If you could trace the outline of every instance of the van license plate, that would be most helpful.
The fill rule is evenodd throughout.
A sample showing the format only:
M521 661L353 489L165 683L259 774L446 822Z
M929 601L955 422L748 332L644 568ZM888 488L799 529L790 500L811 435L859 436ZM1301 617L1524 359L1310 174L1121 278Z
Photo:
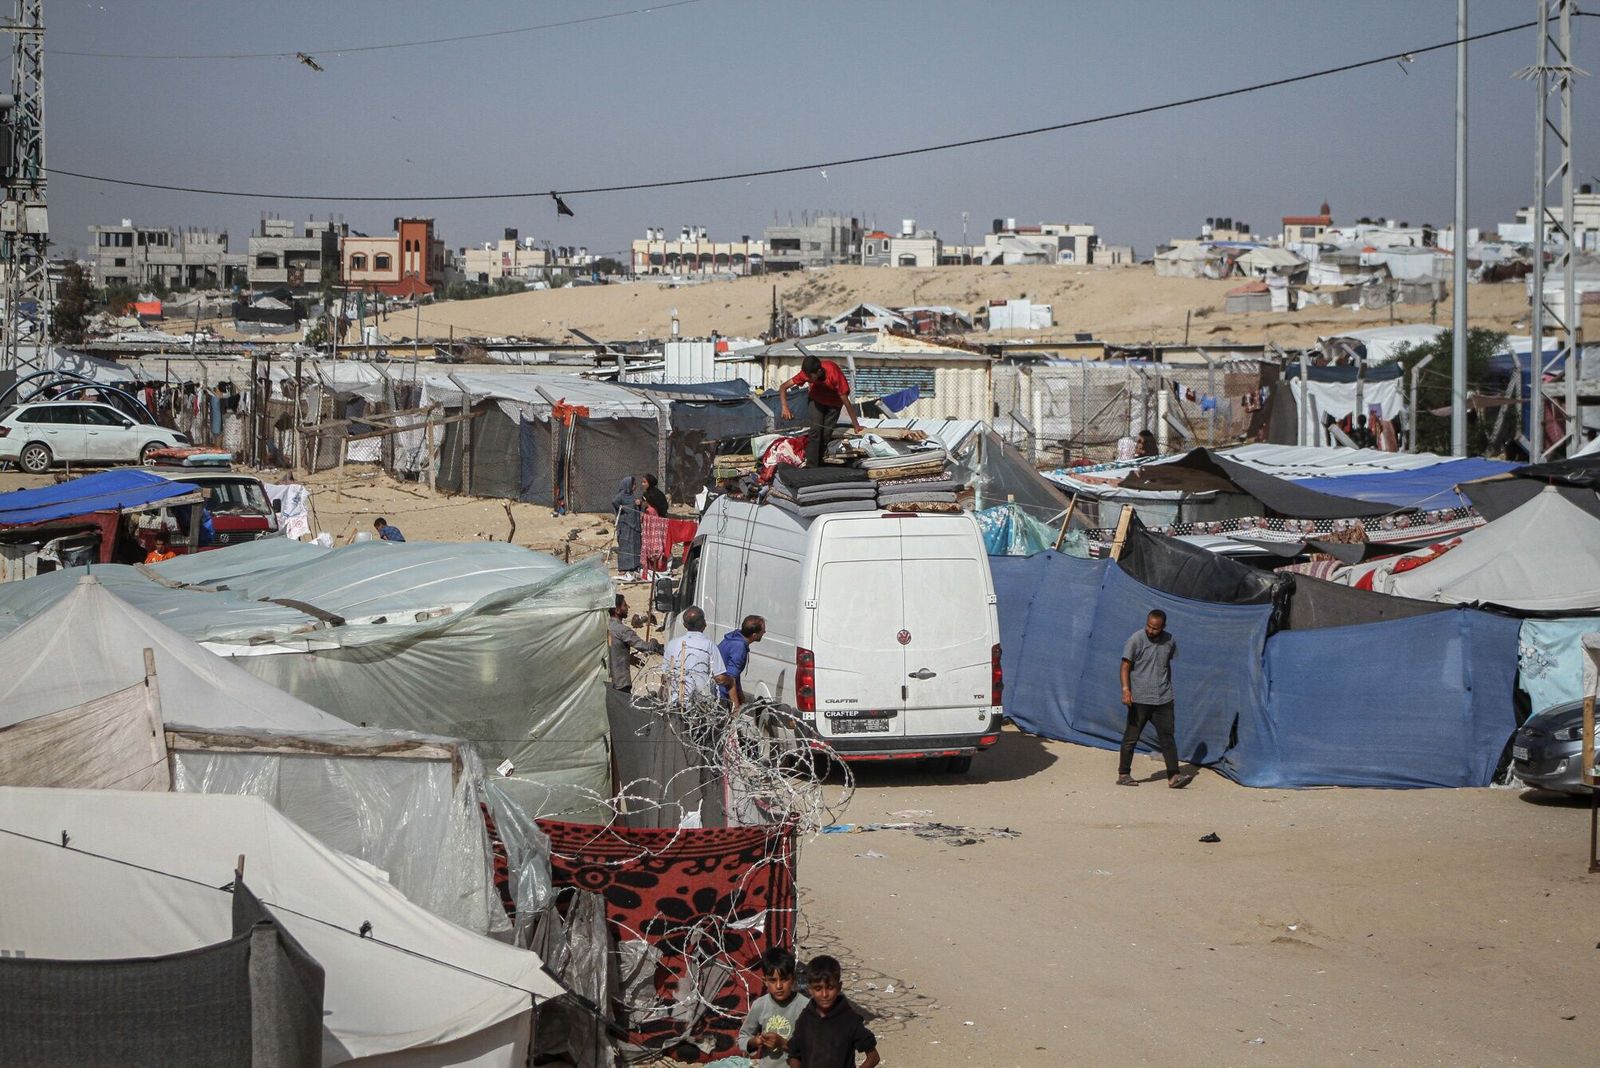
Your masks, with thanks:
M890 725L890 719L845 719L832 721L830 725L832 734L879 733L888 733Z
M1529 758L1529 751L1527 747L1518 746L1514 746L1512 752L1514 760L1527 761Z

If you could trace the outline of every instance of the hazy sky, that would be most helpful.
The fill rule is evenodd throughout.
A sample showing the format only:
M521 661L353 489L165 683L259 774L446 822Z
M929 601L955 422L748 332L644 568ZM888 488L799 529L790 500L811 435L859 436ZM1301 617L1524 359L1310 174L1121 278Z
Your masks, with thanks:
M269 4L50 0L47 9L47 163L69 170L169 184L313 195L469 194L606 186L799 164L1023 129L1189 97L1451 40L1456 29L1453 0L1365 0L1199 3L1186 0L711 0L580 25L413 48L341 53L336 48L494 31L639 8L644 0L549 0L537 3L281 0ZM1317 81L1079 130L901 160L679 189L570 197L577 218L557 218L549 199L471 203L303 203L148 191L52 177L49 195L54 242L82 249L91 222L227 228L238 252L264 213L300 220L336 214L366 233L389 232L395 215L432 215L452 248L498 238L502 229L600 252L623 249L648 226L706 225L715 239L737 238L808 208L858 213L886 229L909 217L959 242L963 211L976 241L994 217L1095 223L1104 240L1148 252L1157 241L1193 234L1206 216L1230 216L1272 233L1283 213L1313 213L1325 198L1340 222L1364 215L1448 224L1453 210L1454 56L1450 50ZM1470 46L1470 224L1490 228L1533 199L1534 90L1511 74L1535 60L1532 29ZM1595 76L1578 81L1579 180L1600 182L1600 151L1581 131L1600 131ZM227 53L305 50L326 68L321 74L287 58L175 60L88 58L62 52ZM1473 0L1472 33L1531 20L1533 0ZM1577 19L1577 65L1600 74L1600 20Z

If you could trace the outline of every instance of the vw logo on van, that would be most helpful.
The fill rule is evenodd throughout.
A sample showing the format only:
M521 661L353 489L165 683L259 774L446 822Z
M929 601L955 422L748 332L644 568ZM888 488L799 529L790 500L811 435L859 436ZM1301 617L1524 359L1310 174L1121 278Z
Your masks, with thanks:
M897 641L904 646L910 643L912 636L909 630L903 629L897 633Z

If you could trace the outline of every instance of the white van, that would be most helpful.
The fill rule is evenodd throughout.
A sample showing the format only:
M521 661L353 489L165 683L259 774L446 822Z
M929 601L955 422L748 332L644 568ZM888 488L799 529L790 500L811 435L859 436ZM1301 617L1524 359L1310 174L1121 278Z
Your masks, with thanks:
M981 533L970 515L882 511L833 513L803 520L778 507L722 498L714 500L702 518L673 601L669 635L681 632L680 613L689 604L701 605L708 619L707 635L717 642L751 613L767 619L765 639L753 645L742 683L746 694L791 709L803 725L848 760L944 759L947 771L965 772L974 753L997 742L1002 715L999 631L991 575Z

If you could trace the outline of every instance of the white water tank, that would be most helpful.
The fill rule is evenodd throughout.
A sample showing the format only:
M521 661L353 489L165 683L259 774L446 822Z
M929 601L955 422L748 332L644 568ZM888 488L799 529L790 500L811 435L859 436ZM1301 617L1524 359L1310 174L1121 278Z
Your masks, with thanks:
M1013 216L1006 219L1006 229L1009 231L1015 231L1017 227L1016 220Z
M901 226L901 235L904 237L911 237L915 235L916 225L915 219L903 219Z

